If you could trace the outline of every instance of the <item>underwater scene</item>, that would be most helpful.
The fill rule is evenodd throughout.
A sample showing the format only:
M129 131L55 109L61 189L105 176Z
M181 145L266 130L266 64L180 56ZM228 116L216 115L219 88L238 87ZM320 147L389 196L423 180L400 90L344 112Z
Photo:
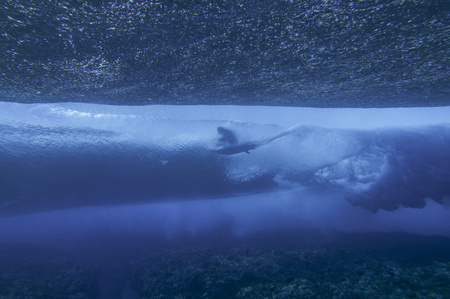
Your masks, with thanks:
M349 1L314 0L240 1L46 1L8 0L0 4L0 298L450 298L450 4L445 1Z

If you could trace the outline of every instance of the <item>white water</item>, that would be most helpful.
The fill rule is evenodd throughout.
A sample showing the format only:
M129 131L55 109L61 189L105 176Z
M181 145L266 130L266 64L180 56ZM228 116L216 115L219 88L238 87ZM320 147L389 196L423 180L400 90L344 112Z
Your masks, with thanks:
M136 231L155 234L175 235L180 232L194 234L215 229L224 225L230 226L234 234L243 235L262 230L294 228L352 231L401 231L424 234L450 235L450 216L448 186L448 134L450 107L377 109L327 109L268 107L208 106L163 106L125 107L85 104L35 104L29 105L0 103L0 124L13 128L13 133L1 135L0 141L3 151L2 164L7 163L9 150L30 147L33 152L51 148L54 154L80 144L95 147L99 142L113 149L156 146L164 152L176 153L183 149L195 149L184 158L189 160L200 152L207 152L217 147L217 126L224 126L234 131L240 142L271 137L298 125L298 133L252 151L250 155L244 153L220 159L227 178L232 184L246 182L269 172L276 172L275 179L282 190L260 190L255 194L229 196L233 189L213 198L199 191L195 197L203 200L181 201L174 195L168 201L142 205L127 204L127 198L97 207L99 203L83 203L80 208L49 212L0 219L0 237L14 239L50 236L74 237L94 231ZM87 129L113 133L100 137L96 135L66 133L62 129L69 130ZM48 202L42 201L36 210L46 211ZM137 178L125 174L122 179L132 181ZM163 166L171 164L168 158L160 161ZM423 198L408 200L416 193ZM35 128L25 134L23 128ZM5 171L1 174L6 178L10 173ZM71 171L64 168L59 174ZM188 176L198 175L188 172Z

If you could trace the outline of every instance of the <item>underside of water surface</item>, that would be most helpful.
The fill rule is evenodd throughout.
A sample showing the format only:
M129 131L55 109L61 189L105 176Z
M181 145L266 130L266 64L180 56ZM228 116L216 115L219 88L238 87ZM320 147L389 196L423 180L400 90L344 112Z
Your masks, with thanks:
M449 89L449 19L450 7L447 0L417 1L378 0L374 1L265 1L255 0L239 2L221 1L53 1L38 2L15 0L1 4L0 65L0 98L7 101L34 102L93 102L125 105L148 104L211 104L304 106L315 107L364 107L433 106L448 105Z

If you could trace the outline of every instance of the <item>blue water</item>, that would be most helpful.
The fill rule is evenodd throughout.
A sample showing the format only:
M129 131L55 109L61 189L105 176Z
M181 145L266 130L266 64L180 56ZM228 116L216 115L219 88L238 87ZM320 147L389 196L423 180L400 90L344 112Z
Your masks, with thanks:
M280 1L35 1L13 0L0 3L0 298L285 298L450 297L450 75L449 71L450 5L445 1Z

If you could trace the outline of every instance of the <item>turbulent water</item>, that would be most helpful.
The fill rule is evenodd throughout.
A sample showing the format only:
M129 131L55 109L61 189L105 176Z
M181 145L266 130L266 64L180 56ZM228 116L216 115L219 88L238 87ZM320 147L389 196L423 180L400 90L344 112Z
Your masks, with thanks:
M45 1L11 0L0 3L0 297L11 298L444 298L450 297L450 72L450 5L445 0L307 1Z
M70 208L216 198L247 197L254 193L259 197L276 192L290 193L294 197L314 197L319 193L333 193L337 200L374 212L381 210L391 211L401 208L425 208L428 199L436 202L444 209L449 204L450 156L450 128L447 117L450 111L446 108L371 110L352 109L332 110L296 108L244 107L174 107L170 106L118 107L84 104L20 104L2 103L0 143L1 179L1 216ZM355 130L349 116L358 120L359 128ZM245 117L249 111L258 113ZM297 194L301 188L303 195Z

